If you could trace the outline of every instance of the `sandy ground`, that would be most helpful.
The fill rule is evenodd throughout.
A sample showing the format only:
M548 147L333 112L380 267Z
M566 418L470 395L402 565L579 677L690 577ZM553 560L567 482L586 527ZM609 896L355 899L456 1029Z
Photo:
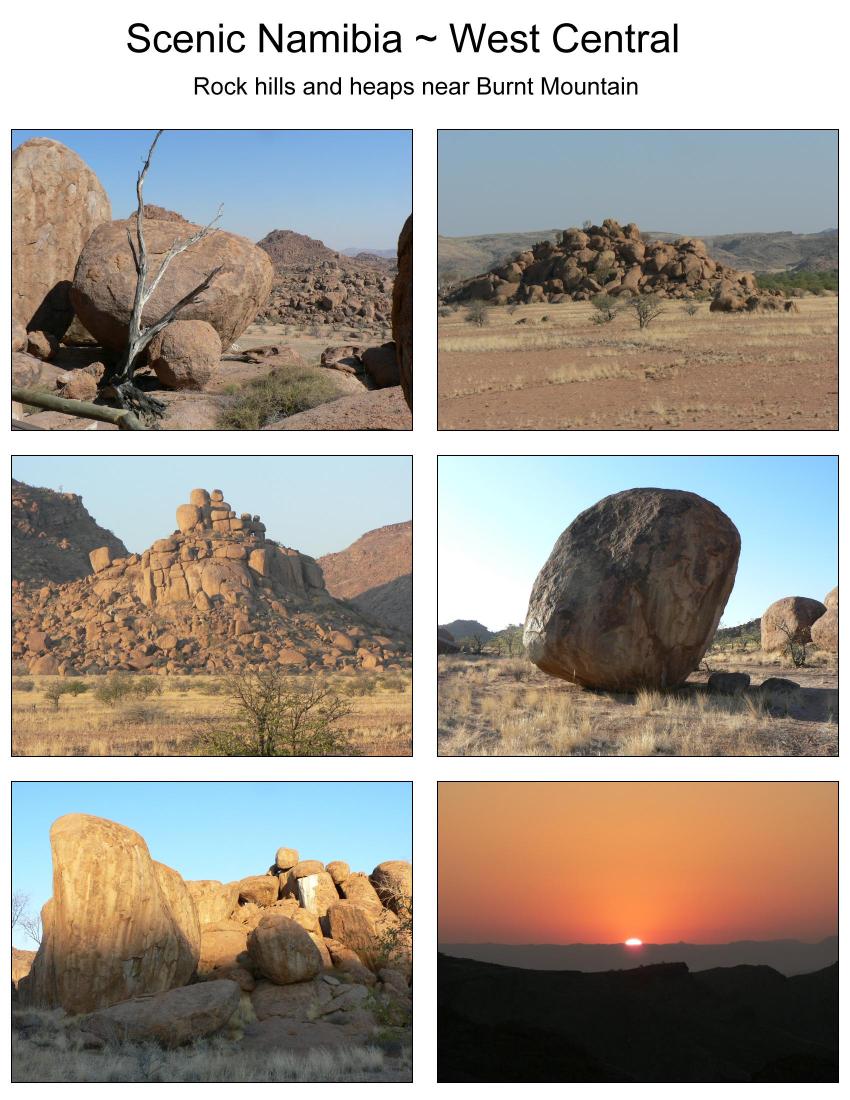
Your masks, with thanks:
M797 669L764 653L710 655L706 658L712 671L746 671L752 679L748 691L734 696L713 694L706 689L707 668L694 673L680 689L670 692L596 693L543 674L524 657L512 658L466 655L438 657L438 750L440 755L541 756L836 756L838 751L838 663L826 655L814 654L811 667ZM793 680L800 688L788 694L758 688L769 676Z
M812 297L798 301L799 312L746 315L711 314L705 302L690 316L681 301L665 302L664 313L642 332L632 311L625 308L610 324L595 325L592 320L595 311L589 303L492 308L483 328L467 322L464 306L439 321L439 427L449 429L831 430L837 428L837 299Z

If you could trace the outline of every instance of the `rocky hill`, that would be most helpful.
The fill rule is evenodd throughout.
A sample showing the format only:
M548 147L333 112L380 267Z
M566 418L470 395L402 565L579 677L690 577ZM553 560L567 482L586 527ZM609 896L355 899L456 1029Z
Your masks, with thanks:
M829 229L817 233L800 234L789 231L711 235L694 234L702 239L714 259L743 271L830 270L838 267L838 230ZM485 271L544 240L555 240L560 229L543 230L461 237L440 236L439 241L439 274L442 281L458 282ZM670 242L683 235L666 231L648 231L647 238Z
M153 1042L170 1049L219 1032L236 1045L244 1039L276 1051L347 1043L372 1037L380 1020L402 1026L410 1020L412 869L407 861L387 860L366 875L338 859L326 865L287 847L279 848L270 868L229 883L212 880L186 881L177 870L153 860L144 839L130 828L102 818L74 813L59 818L50 829L54 895L42 909L44 935L28 973L25 959L18 957L16 1007L50 1008L77 1018L71 1025L94 1051L120 1041ZM15 1024L34 1039L41 1020L31 1012Z
M447 632L455 640L477 637L488 640L493 636L493 632L476 620L455 620L449 623L439 625L438 629Z
M218 490L195 489L176 512L177 529L141 554L114 553L106 544L91 551L92 575L64 584L49 583L34 593L18 583L13 586L13 656L33 674L93 674L112 670L220 673L273 662L290 672L394 668L410 663L409 643L401 632L378 627L354 608L331 597L317 561L269 538L259 517L234 512Z
M78 579L91 574L90 551L105 545L113 557L123 557L129 553L122 541L110 531L99 526L85 508L79 495L31 486L12 478L12 578L28 586L52 582L60 584Z
M390 325L392 289L396 267L395 260L371 254L363 254L353 257L329 249L323 242L289 230L274 230L258 243L271 259L275 274L271 295L257 318L260 322L322 327L349 324L363 331L379 333Z
M366 615L384 625L412 634L412 520L369 531L345 550L320 557L318 562L322 569L328 591L335 597L347 600Z

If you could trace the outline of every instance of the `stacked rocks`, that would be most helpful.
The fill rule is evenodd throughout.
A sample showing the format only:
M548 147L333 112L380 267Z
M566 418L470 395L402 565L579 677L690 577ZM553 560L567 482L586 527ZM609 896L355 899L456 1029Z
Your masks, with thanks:
M670 243L659 240L647 241L633 222L621 227L614 219L606 219L601 226L564 229L559 242L543 241L487 273L467 280L447 293L447 301L485 300L500 303L586 301L601 293L617 297L650 293L663 298L690 298L698 294L734 298L743 310L747 299L759 293L754 275L741 273L710 258L703 240L684 237Z
M105 1039L156 1040L171 1046L236 1025L233 1017L246 997L250 999L250 1017L288 1016L303 1022L331 1022L355 1029L376 1025L371 1009L410 1008L412 888L411 866L402 860L380 863L369 876L339 861L300 860L298 851L281 847L269 872L226 883L210 880L184 881L178 872L153 860L141 835L119 824L89 815L73 814L58 819L50 829L55 892L42 911L44 936L27 975L26 960L18 960L17 997L22 1004L84 1014L77 1027Z
M177 511L177 530L142 553L116 557L108 545L90 551L92 574L64 585L47 584L32 592L19 585L13 591L14 632L13 653L34 674L84 674L116 670L179 672L220 672L274 663L291 670L399 668L410 663L409 642L401 631L377 630L365 616L328 595L320 566L310 557L267 538L260 516L236 513L218 490L195 489Z

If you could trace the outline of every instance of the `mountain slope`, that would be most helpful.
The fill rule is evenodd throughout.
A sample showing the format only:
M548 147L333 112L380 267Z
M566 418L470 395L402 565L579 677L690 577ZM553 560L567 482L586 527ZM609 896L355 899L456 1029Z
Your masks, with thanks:
M446 631L457 641L467 638L479 637L483 640L488 640L493 636L493 632L476 620L456 620L445 624L439 624L438 629Z
M100 546L107 546L115 557L127 555L128 551L122 541L110 531L100 526L86 510L79 495L31 486L12 479L12 578L28 584L36 584L48 582L64 583L89 575L92 571L88 552Z
M412 630L412 521L406 521L369 531L344 550L318 558L328 591L337 598L346 600L374 620L410 634Z

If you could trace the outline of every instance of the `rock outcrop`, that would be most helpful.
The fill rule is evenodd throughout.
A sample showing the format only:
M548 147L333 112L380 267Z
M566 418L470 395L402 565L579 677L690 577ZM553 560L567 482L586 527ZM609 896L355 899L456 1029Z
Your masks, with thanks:
M372 619L390 627L412 635L412 520L369 531L344 550L322 556L318 560L329 592L335 597L346 600Z
M402 389L408 406L412 411L413 381L413 228L411 215L403 226L398 243L398 272L393 290L392 313L392 326L393 340L396 346L396 352Z
M79 255L94 230L111 218L111 208L108 196L94 173L76 153L57 141L46 138L33 138L21 144L12 154L12 315L28 329L43 330L58 338L62 337L73 319L69 290Z
M369 876L336 859L325 867L319 860L297 860L297 852L282 847L268 872L225 884L212 880L184 881L177 871L152 860L142 837L120 824L76 813L57 820L51 830L55 894L44 907L44 937L34 959L25 951L13 970L20 1006L56 1009L80 1016L73 1028L109 1043L118 1041L153 1042L170 1048L219 1032L238 1039L246 1021L283 1017L307 1026L319 1020L340 1025L342 1042L358 1029L371 1033L381 1012L394 1016L410 1012L412 885L411 864L396 860L382 862ZM316 1035L325 1042L329 1036L320 1027ZM370 886L370 878L378 884L381 896Z
M249 326L269 296L274 272L267 254L246 239L218 229L174 258L144 310L143 322L150 325L204 280L213 269L220 268L210 285L196 300L180 309L180 321L205 321L214 328L225 350ZM120 352L126 343L136 284L136 272L128 238L136 217L101 224L90 236L78 259L70 299L81 322L104 348ZM145 233L150 269L156 270L172 244L196 233L201 227L174 217L162 217L169 212L146 206Z
M805 597L794 596L783 598L772 603L761 617L761 649L766 652L784 651L789 644L805 644L812 641L811 626L825 614L827 609L820 601Z
M411 412L406 403L400 386L343 396L264 427L263 431L338 430L390 430L407 431L412 430Z
M590 688L617 691L674 687L695 670L711 641L734 582L740 548L740 535L731 520L711 502L689 492L651 488L629 490L609 496L579 515L561 535L533 585L523 639L530 659L545 672Z
M105 547L111 557L118 558L129 554L124 543L111 532L98 525L85 508L79 495L37 487L12 479L12 578L29 586L52 582L58 584L78 579L91 573L89 552L98 547Z
M543 241L483 274L467 280L450 289L445 296L448 301L482 300L497 303L519 303L583 301L602 293L616 297L634 297L648 292L662 298L731 295L743 310L747 299L759 293L755 276L735 270L710 258L703 240L684 237L671 242L646 239L634 222L621 227L614 219L605 219L602 225L565 229L557 243Z
M109 671L218 672L275 664L289 671L356 668L399 668L410 663L410 642L400 631L376 626L354 608L333 599L326 590L321 569L314 559L269 539L259 516L235 513L219 490L196 489L176 513L177 529L140 554L114 556L108 545L90 551L92 575L64 585L47 584L34 593L17 586L13 596L14 630L13 657L25 662L31 673L93 673Z

